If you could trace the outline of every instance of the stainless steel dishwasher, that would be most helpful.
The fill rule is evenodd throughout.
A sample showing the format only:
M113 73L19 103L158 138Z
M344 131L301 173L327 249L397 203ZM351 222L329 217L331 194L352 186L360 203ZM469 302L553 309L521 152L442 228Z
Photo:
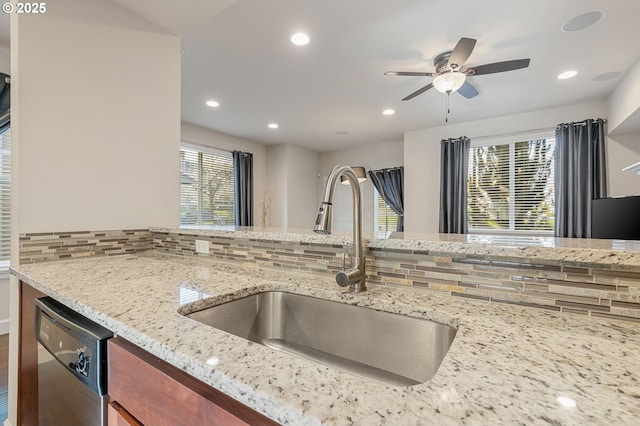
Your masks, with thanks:
M107 339L113 336L112 332L63 305L49 297L36 299L36 319L35 332L38 342L38 425L56 426L60 425L105 426L107 422L106 408L107 404L106 345Z

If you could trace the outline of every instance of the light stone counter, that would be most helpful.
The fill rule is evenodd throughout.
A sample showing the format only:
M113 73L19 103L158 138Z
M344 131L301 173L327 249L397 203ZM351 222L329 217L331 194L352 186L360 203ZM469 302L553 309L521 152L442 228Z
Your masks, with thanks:
M539 310L460 299L400 288L374 287L364 295L345 294L335 285L331 276L277 271L198 258L184 258L150 253L22 265L11 273L150 352L273 419L285 424L392 425L485 425L516 424L537 425L632 425L640 424L640 386L638 370L640 363L640 331L637 324L555 314ZM202 306L266 290L283 290L440 321L458 327L457 335L437 374L426 383L410 387L393 387L369 381L278 352L212 328L177 314L187 301ZM211 367L206 361L214 357L220 361Z
M640 271L640 241L589 239L579 239L506 235L464 234L394 233L388 238L365 239L365 245L370 248L412 251L428 251L433 254L460 254L490 258L497 258L528 262L540 262L591 267L595 265L603 267L615 267L616 269ZM335 245L352 245L351 233L342 232L337 235L320 235L304 229L286 229L247 227L230 230L191 229L151 227L149 231L182 234L187 235L281 241Z

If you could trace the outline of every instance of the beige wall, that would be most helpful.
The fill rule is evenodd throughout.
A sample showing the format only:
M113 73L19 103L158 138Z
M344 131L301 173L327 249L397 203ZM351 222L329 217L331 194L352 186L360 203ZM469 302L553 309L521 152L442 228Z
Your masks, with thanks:
M589 118L606 118L606 106L604 101L598 102L594 101L520 114L505 116L465 123L453 124L405 133L404 142L405 186L405 232L438 232L440 165L440 141L445 138L467 136L471 138L490 135L496 135L544 128L552 129L561 122L578 121Z
M268 185L271 211L269 226L279 228L285 228L289 230L311 230L318 206L318 178L319 156L317 152L297 146L288 144L282 144L268 147Z
M19 106L12 111L12 129L19 156L14 156L14 175L18 182L16 219L20 233L28 232L140 228L150 225L175 226L178 220L178 149L180 137L180 41L178 37L151 31L148 25L107 1L66 0L39 16L24 16L19 21L19 42L12 46L13 103Z
M232 151L237 150L245 152L249 152L253 154L254 181L254 223L257 227L259 217L258 210L264 189L267 187L267 151L266 146L249 140L238 138L183 122L181 125L181 141L188 142L194 144L207 146L227 151Z
M322 188L327 180L328 176L335 165L364 166L367 170L389 168L403 165L403 141L393 141L349 149L324 152L320 154L320 171L321 175L319 196L322 196ZM351 188L339 184L336 188L333 213L333 229L337 232L345 232L352 230L353 216L351 193ZM374 231L374 187L369 179L361 184L363 203L363 234L370 236Z
M107 0L56 0L55 7L48 7L46 15L11 15L12 137L12 265L17 263L18 234L26 232L142 228L151 224L174 227L178 222L179 186L178 180L180 128L180 39L167 34ZM9 422L16 426L18 282L12 277L10 287L11 328L9 370Z

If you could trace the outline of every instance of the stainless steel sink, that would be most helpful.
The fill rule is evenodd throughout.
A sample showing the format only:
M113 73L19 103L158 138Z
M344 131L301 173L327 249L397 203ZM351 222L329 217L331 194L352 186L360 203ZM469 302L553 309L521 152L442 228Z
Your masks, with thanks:
M427 320L374 310L367 308L284 292L263 292L185 315L205 324L271 348L292 354L366 378L397 386L409 386L425 382L435 374L454 339L457 329L451 326Z

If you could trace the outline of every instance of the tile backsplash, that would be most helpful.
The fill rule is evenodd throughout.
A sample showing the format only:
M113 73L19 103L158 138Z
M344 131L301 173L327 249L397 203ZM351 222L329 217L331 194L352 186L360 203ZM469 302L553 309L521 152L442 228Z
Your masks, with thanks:
M450 253L433 253L423 250L372 248L367 251L367 278L369 283L381 285L410 286L419 291L431 291L493 303L504 303L559 312L630 321L640 322L640 270L617 270L612 265L569 265L554 261L501 259L495 256L485 256ZM185 256L205 256L274 268L329 274L334 274L342 269L343 255L351 251L351 247L343 245L228 236L142 230L50 233L20 235L20 262L25 263L82 257L122 254L154 249L159 252ZM195 239L209 241L209 255L195 253Z
M44 261L61 260L94 256L105 256L131 253L153 249L153 235L148 229L135 229L131 230L87 231L34 233L20 234L19 239L19 260L20 264L34 263Z

